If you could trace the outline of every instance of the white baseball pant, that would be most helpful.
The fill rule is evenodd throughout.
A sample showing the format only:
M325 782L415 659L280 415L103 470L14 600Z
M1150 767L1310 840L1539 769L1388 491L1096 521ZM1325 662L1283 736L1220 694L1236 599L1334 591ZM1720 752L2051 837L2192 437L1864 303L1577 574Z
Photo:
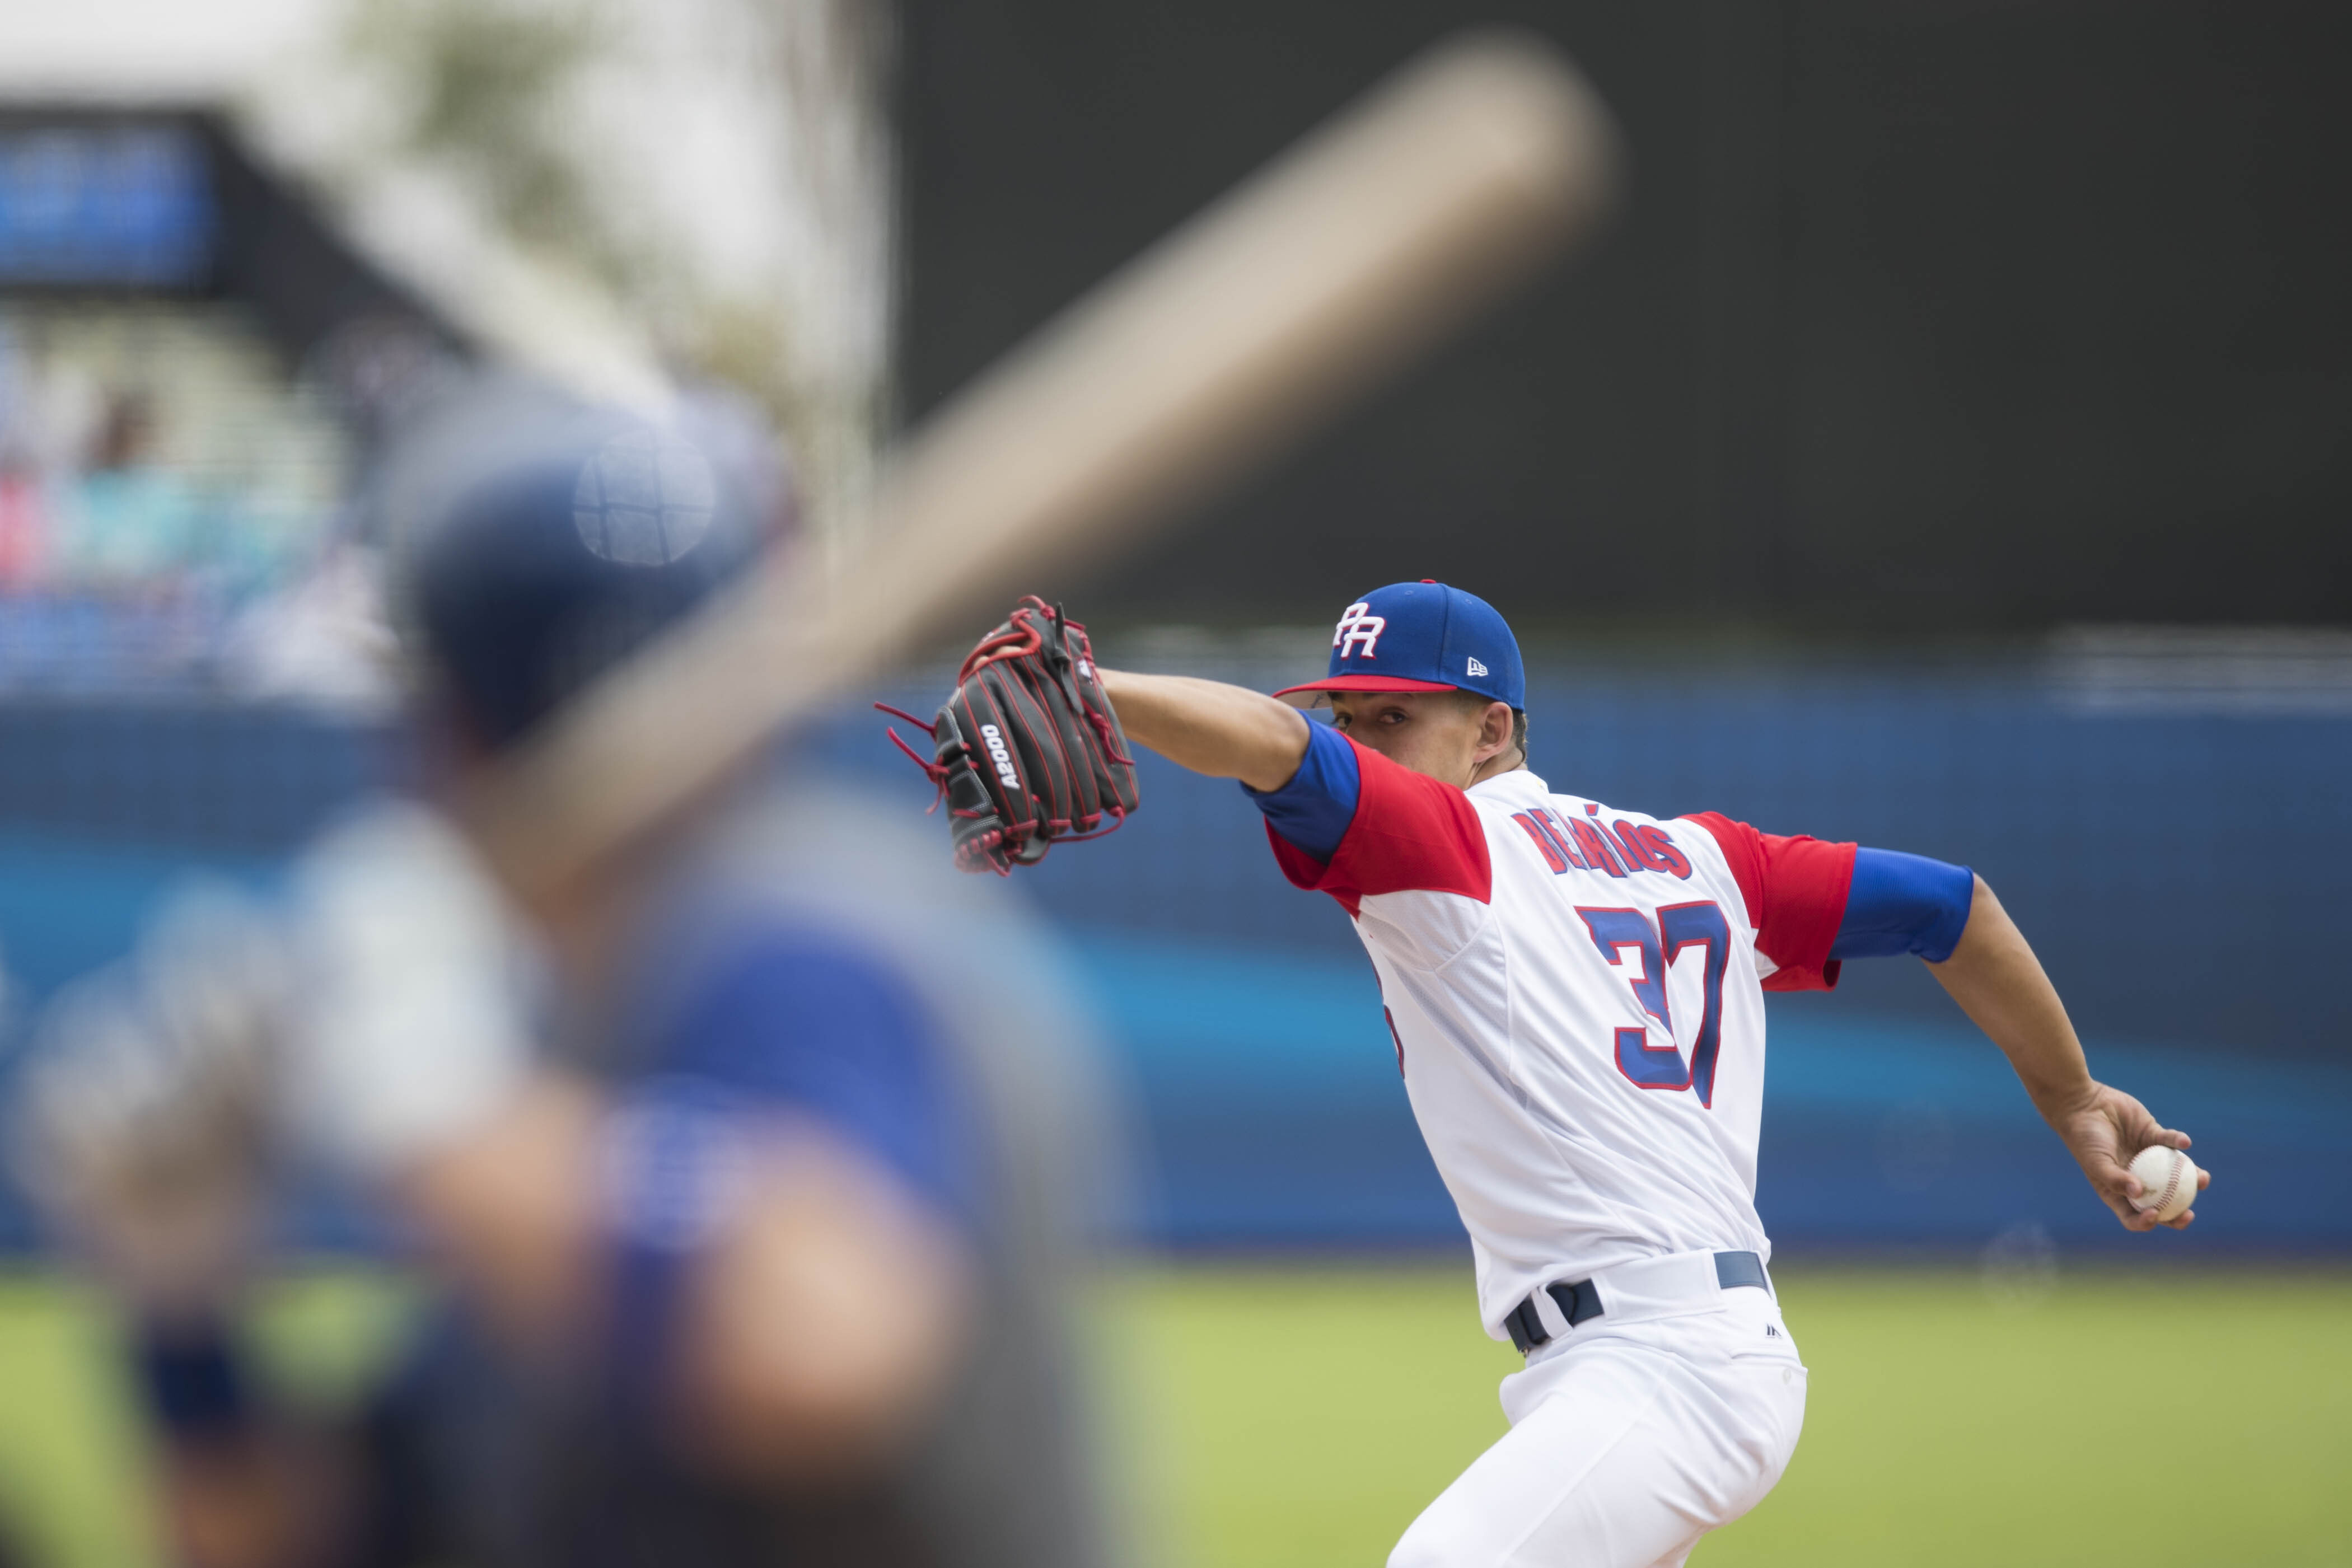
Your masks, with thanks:
M1770 1490L1783 1473L1802 1428L1807 1374L1769 1291L1717 1286L1711 1253L1688 1253L1632 1264L1595 1276L1605 1311L1535 1350L1526 1369L1504 1379L1500 1397L1513 1427L1418 1517L1389 1557L1389 1568L1680 1568L1701 1535L1741 1517Z

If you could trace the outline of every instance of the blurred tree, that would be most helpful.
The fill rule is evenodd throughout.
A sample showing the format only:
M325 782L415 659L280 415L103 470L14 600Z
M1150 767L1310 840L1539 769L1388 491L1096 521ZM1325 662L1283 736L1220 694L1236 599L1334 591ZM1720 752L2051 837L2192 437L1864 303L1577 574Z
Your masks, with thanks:
M566 5L512 4L510 0L360 0L347 33L352 51L408 81L411 111L402 140L405 152L441 162L471 178L519 238L572 253L617 287L625 287L647 263L625 236L600 222L593 189L565 142L562 101L567 87L600 47L610 47L614 31L610 0L581 0Z
M355 0L308 87L312 122L337 121L335 165L362 176L393 165L450 187L517 252L605 293L675 369L730 383L762 403L787 436L816 530L828 539L866 479L887 409L891 299L891 154L884 100L893 34L884 0Z

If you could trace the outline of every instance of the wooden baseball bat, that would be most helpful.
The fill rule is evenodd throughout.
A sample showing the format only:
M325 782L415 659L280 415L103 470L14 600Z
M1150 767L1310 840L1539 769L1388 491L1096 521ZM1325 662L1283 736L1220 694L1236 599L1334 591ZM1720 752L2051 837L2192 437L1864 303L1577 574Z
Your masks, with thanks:
M884 466L862 537L871 542L830 581L781 563L761 570L583 695L460 808L485 856L526 905L553 899L611 855L692 805L778 737L936 635L956 617L1001 606L1044 562L1104 556L1306 430L1596 224L1613 186L1614 139L1604 110L1570 66L1537 40L1484 33L1439 45L1092 291L950 401Z

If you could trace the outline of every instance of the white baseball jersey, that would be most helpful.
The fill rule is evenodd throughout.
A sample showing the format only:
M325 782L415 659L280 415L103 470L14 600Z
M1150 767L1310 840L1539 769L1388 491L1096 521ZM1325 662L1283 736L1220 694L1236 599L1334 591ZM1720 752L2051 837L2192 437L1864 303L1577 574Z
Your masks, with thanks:
M1715 815L1664 821L1556 792L1524 768L1461 789L1418 774L1320 726L1298 780L1260 799L1278 860L1294 884L1329 893L1348 909L1373 961L1414 1115L1473 1241L1483 1320L1497 1340L1506 1316L1538 1286L1673 1252L1770 1249L1754 1206L1766 1040L1763 991L1833 986L1837 966L1828 956L1846 901L1855 847L1770 836ZM1328 861L1316 858L1284 835L1283 796L1344 788L1346 759L1330 755L1335 744L1354 755L1354 810Z

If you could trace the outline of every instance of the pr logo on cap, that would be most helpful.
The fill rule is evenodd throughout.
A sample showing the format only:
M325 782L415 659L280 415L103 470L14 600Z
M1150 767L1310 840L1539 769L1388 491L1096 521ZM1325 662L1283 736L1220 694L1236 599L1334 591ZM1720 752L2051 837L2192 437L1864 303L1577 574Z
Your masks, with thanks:
M1378 639L1386 629L1387 622L1385 617L1369 612L1369 603L1359 601L1349 607L1338 623L1332 646L1339 651L1341 658L1354 657L1358 650L1349 645L1360 643L1360 654L1367 659L1374 658Z

